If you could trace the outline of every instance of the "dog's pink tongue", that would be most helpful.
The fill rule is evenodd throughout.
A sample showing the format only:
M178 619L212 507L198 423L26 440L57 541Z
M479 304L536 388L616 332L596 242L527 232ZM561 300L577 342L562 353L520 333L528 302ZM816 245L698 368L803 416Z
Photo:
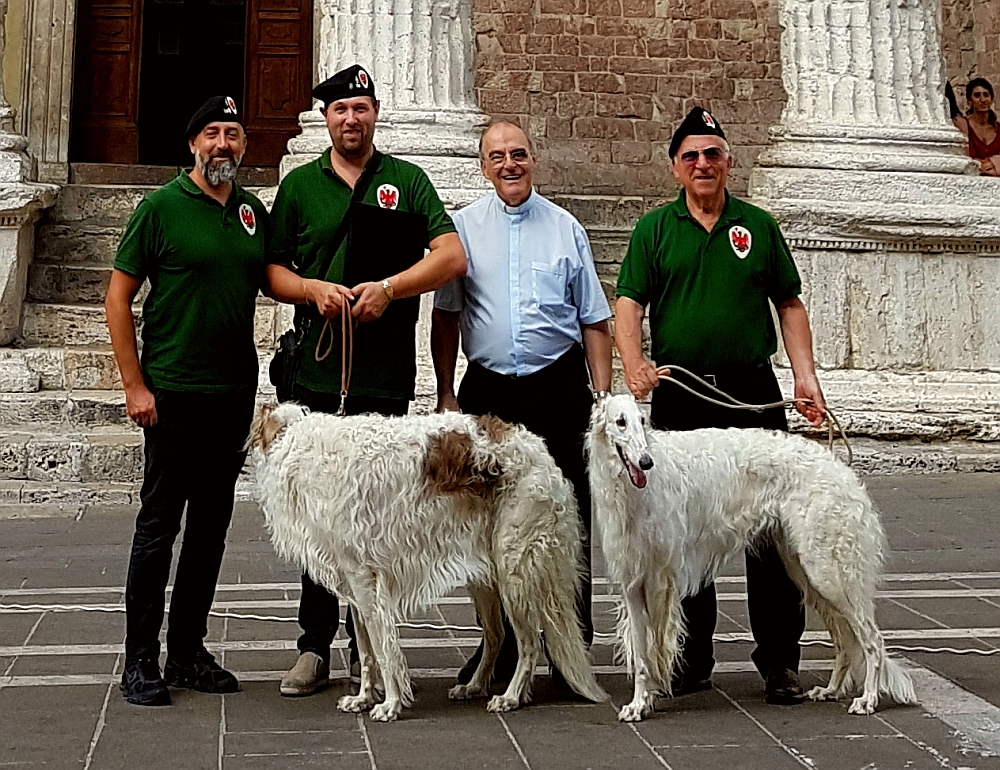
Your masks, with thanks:
M645 473L639 468L631 463L628 463L628 468L632 482L636 488L642 489L647 485L647 479Z

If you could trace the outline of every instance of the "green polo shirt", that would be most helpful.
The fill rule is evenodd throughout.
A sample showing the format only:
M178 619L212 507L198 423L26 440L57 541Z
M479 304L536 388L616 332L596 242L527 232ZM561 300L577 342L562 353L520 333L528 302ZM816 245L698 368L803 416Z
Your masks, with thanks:
M281 183L271 213L272 234L269 261L288 265L300 275L342 284L349 237L342 241L325 276L318 276L326 244L333 238L354 197L353 190L333 171L328 148L319 158L290 172ZM414 397L416 366L415 329L420 299L396 300L381 318L358 327L355 338L350 394L408 400ZM426 174L416 165L375 151L361 178L372 178L361 204L376 205L394 202L397 210L424 214L428 218L427 242L456 229ZM312 308L312 326L305 340L298 384L318 393L339 393L341 372L339 324L335 329L335 343L329 357L320 363L315 360L316 346L324 323ZM378 234L365 233L361 236L377 246Z
M257 387L258 363L254 341L254 318L257 294L263 284L267 233L267 211L257 197L235 185L225 207L200 190L185 172L143 199L127 224L114 261L114 267L140 279L148 278L151 286L142 310L142 368L153 387L169 390L203 392L221 392Z
M653 358L658 365L675 364L700 372L740 365L763 363L777 350L777 339L768 300L777 305L801 293L801 280L776 221L767 212L727 194L723 215L709 233L689 214L683 190L677 200L642 217L635 227L619 276L616 293L649 307Z

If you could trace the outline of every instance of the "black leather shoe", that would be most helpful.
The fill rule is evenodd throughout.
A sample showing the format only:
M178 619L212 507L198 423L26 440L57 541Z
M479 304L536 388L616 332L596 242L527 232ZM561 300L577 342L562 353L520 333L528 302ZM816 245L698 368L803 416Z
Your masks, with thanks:
M806 698L797 673L789 669L772 669L767 675L765 682L765 699L767 703L781 705L794 705L800 703Z
M141 659L131 663L127 663L123 673L120 689L128 702L135 705L148 706L161 706L170 705L171 700L169 691L161 675L158 663L155 659Z
M712 688L712 682L710 678L681 677L672 681L672 696L677 697L688 694L708 690Z
M206 693L231 693L239 691L239 683L235 676L218 665L211 654L202 648L192 660L179 662L169 656L164 671L164 679L169 686L187 688Z
M515 672L518 662L518 654L516 641L508 642L505 638L494 666L492 681L497 682L509 682ZM468 684L479 665L483 652L483 646L482 642L471 657L459 671L457 678L459 684Z

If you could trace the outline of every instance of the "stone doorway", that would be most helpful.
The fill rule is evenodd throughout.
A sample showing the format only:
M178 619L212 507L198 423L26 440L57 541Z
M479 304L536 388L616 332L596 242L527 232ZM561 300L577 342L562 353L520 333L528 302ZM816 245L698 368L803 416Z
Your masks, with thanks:
M250 139L244 165L272 167L279 163L288 139L298 133L298 114L310 107L309 91L312 84L312 4L307 0L79 0L73 107L69 153L70 162L174 167L190 165L191 156L182 134L191 113L211 95L230 95L238 100Z

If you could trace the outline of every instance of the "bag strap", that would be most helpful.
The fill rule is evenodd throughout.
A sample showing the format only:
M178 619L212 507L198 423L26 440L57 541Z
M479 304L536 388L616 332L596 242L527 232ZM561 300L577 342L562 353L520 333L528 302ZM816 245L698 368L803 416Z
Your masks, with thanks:
M369 161L354 187L349 205L335 232L328 243L318 272L316 276L319 280L325 280L333 260L341 245L349 233L351 225L351 212L354 206L361 203L369 190L374 178L376 164L373 163L375 155ZM310 313L312 306L307 305L300 324L295 324L300 330L299 340L303 342L310 330L316 312Z

